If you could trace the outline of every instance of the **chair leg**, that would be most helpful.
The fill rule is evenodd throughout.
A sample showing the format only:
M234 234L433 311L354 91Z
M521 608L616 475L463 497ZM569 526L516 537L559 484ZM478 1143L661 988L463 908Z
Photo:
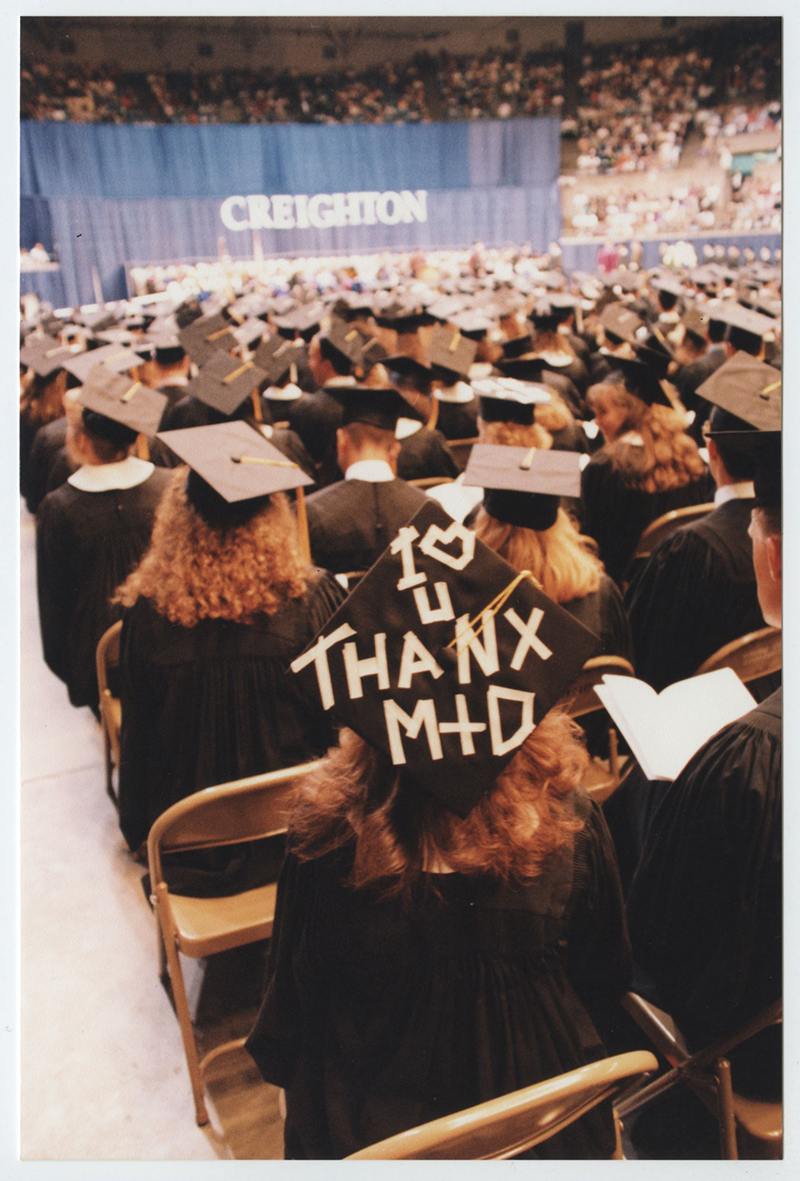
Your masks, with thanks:
M728 1160L738 1160L735 1118L731 1077L730 1065L727 1059L721 1057L715 1064L714 1070L718 1084L717 1090L718 1117L720 1129L720 1145L722 1158Z
M111 750L111 746L106 725L104 718L101 722L103 736L106 776L106 792L116 806L118 801L115 789L113 783L113 771L114 765Z
M619 767L618 742L617 733L614 727L609 727L608 735L609 739L609 766L615 785L619 785L620 776Z
M193 1094L197 1125L202 1126L210 1122L204 1099L203 1081L185 989L184 981L174 934L163 930L160 921L163 910L159 910L159 922L162 933L162 942L165 954L176 1012L178 1018Z

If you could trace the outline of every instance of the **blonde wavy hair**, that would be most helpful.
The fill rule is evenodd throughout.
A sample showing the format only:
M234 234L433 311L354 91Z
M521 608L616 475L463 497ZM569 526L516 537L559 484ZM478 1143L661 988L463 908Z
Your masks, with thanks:
M565 603L598 591L604 567L596 552L595 542L578 532L568 514L560 507L555 523L548 529L542 531L513 525L497 520L482 507L479 511L474 526L475 533L482 541L518 570L530 570L546 594L557 603Z
M625 419L619 437L605 445L604 449L629 486L652 493L680 487L700 478L705 471L705 465L693 440L685 433L683 419L678 411L659 404L650 406L620 385L605 381L589 388L587 395L589 406L593 408L595 399L600 395L609 396L616 405L625 411ZM622 436L629 431L636 431L642 439L642 446L630 446Z
M575 421L574 417L564 401L554 390L550 390L551 399L549 403L536 404L534 408L534 418L536 423L551 434L567 428Z
M140 596L149 599L158 613L185 627L194 627L201 619L223 619L247 624L259 613L272 615L305 592L310 569L302 559L295 521L286 494L273 494L267 506L246 521L229 527L215 527L208 523L189 502L185 488L187 468L181 466L174 471L156 512L150 546L136 569L119 588L113 601L130 608Z
M543 450L552 448L553 438L546 429L536 421L530 425L508 422L486 421L479 416L478 421L478 431L481 442L494 445L532 447L536 447Z
M339 746L330 751L321 769L304 779L298 789L289 826L291 848L301 860L312 860L354 843L354 860L347 884L356 889L372 888L382 897L407 896L426 870L443 864L457 873L488 876L503 881L529 882L541 875L551 854L570 847L582 824L567 797L582 784L589 758L578 736L580 731L567 715L552 710L537 726L468 816L462 820L410 781L387 758L348 729L341 730ZM436 887L429 874L428 885Z

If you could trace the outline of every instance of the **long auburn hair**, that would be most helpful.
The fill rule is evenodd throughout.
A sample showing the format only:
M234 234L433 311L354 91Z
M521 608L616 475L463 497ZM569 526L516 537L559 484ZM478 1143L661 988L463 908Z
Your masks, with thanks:
M408 897L427 869L443 864L457 873L527 883L541 874L550 855L570 847L583 822L577 818L568 797L581 784L589 758L577 736L579 729L565 714L552 710L536 727L469 815L462 820L412 783L381 753L346 728L340 732L339 746L330 750L321 769L301 781L289 825L291 848L301 860L312 860L352 845L352 867L345 882L354 889L373 889L381 898ZM428 887L436 888L431 874L426 875Z
M527 425L510 422L486 421L479 416L478 421L479 436L482 442L494 445L534 447L545 450L552 447L552 437L546 429L537 422Z
M557 521L547 530L538 530L512 525L498 520L481 507L475 520L474 531L480 539L518 570L530 570L548 597L559 603L568 602L594 592L599 588L604 566L596 553L595 542L580 534L565 511L559 507Z
M301 556L295 521L285 493L272 494L267 506L243 523L218 528L208 523L189 501L185 490L186 468L181 466L175 470L156 511L150 546L136 569L118 589L114 601L130 607L142 596L150 600L156 611L184 627L193 627L202 619L220 619L248 623L259 613L272 615L305 592L310 569Z
M705 466L694 441L685 433L681 416L676 410L657 404L650 406L618 384L604 382L590 387L587 396L590 407L596 395L603 394L611 397L615 404L626 411L622 435L602 448L629 486L651 493L682 487L703 475ZM627 431L636 431L642 439L642 446L631 446L622 436Z

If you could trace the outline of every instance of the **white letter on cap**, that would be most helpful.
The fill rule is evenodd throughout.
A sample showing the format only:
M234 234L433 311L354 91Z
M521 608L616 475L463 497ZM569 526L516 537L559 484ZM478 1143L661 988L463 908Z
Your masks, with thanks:
M475 534L459 522L455 521L445 530L434 524L429 527L419 547L422 552L455 570L462 571L472 560L474 555L476 540ZM447 545L453 542L458 537L462 543L462 553L457 559L445 551L438 548L437 542Z
M452 620L454 617L454 613L447 584L443 582L435 582L434 587L439 604L438 608L432 608L427 587L421 586L416 587L413 592L416 605L420 620L425 625Z
M466 697L462 694L456 694L455 698L457 715L457 721L453 723L441 723L439 729L442 734L455 733L459 734L462 754L466 756L475 754L475 749L472 734L486 731L487 727L485 723L474 723L470 721Z
M244 197L240 196L231 196L222 203L220 210L220 216L222 221L226 228L237 231L251 228L249 221L246 220L238 221L233 217L233 208L246 209L247 203Z
M343 649L344 662L350 699L363 698L362 679L367 676L376 675L379 689L389 689L390 683L386 652L386 633L376 633L375 638L375 657L359 660L355 643L346 643Z
M435 659L415 633L409 631L404 634L404 643L398 680L398 688L407 689L411 687L411 679L413 675L428 671L436 679L443 675L443 671Z
M401 591L425 583L428 576L423 572L418 572L415 568L413 553L413 543L419 536L418 532L414 526L403 526L391 543L390 548L392 554L401 553L403 576L397 583L397 590Z
M394 765L404 765L406 761L400 730L401 724L409 738L416 739L424 724L431 757L434 761L441 759L443 755L438 729L435 706L432 699L417 701L413 715L409 716L393 699L384 700L384 709L392 761Z
M307 651L293 661L290 666L291 670L296 673L300 671L314 661L322 705L325 711L334 705L334 698L327 656L327 650L336 644L356 634L355 630L347 623L344 623L328 636L323 636Z
M494 617L490 616L486 621L482 634L484 643L475 633L469 623L469 615L464 615L457 620L456 627L458 667L458 680L462 685L471 683L470 651L471 651L484 675L490 677L499 671L499 664Z
M487 700L493 755L500 756L519 746L534 728L533 708L535 695L534 693L493 685L488 689ZM500 699L522 702L522 720L516 732L507 740L503 740L499 704Z
M504 612L504 616L521 635L510 666L514 670L520 670L529 649L533 650L543 660L548 660L552 655L552 651L537 637L536 632L544 614L543 609L533 607L527 624L523 623L513 608Z

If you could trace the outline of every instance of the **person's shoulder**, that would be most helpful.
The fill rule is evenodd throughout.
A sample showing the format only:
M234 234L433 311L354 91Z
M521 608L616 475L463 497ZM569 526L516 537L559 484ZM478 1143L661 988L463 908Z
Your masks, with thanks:
M342 500L349 499L352 495L353 489L347 485L355 485L362 482L341 480L315 491L306 497L306 507L311 510L324 507Z

